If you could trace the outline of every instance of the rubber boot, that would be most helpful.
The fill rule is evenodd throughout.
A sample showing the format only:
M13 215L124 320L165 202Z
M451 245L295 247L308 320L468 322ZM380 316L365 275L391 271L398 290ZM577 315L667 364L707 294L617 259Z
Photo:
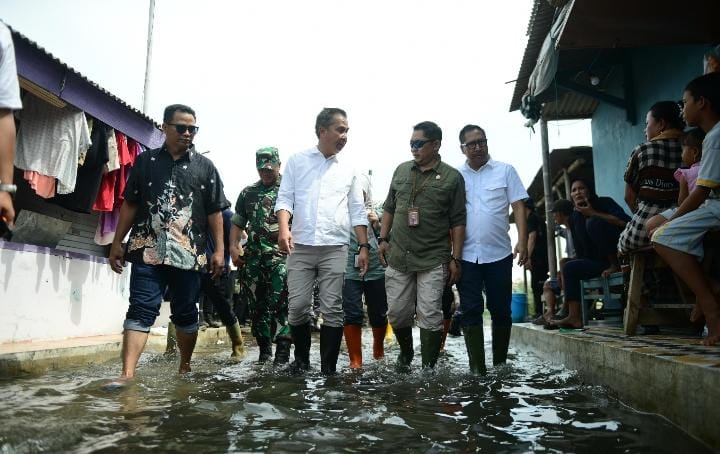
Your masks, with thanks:
M325 375L334 375L336 372L336 367L343 335L343 327L333 327L323 324L320 329L320 345L321 367L321 372Z
M345 325L343 331L350 361L349 367L353 369L362 368L362 344L361 340L362 334L360 325L352 324Z
M264 363L269 360L272 356L272 343L270 337L265 337L259 336L255 338L259 349L258 363Z
M176 330L175 326L173 322L169 322L168 326L168 330L166 340L166 350L164 354L166 356L173 356L177 354L177 341Z
M498 327L492 326L492 341L493 361L493 365L498 365L506 363L511 331L511 326Z
M373 336L373 359L380 359L384 357L384 341L386 334L387 329L387 325L383 327L372 328Z
M290 347L292 343L291 338L287 337L278 337L276 340L276 348L274 362L275 365L281 365L289 363L290 351Z
M437 362L439 354L442 334L442 330L430 330L421 328L420 331L422 368L434 368Z
M411 363L414 355L412 329L412 327L407 327L403 328L394 328L394 331L397 342L400 347L400 352L397 359L396 367L399 372L409 372Z
M478 375L486 375L483 325L472 325L463 328L465 341L468 357L469 366L472 373Z
M226 330L231 340L231 345L232 349L231 358L237 359L241 359L245 356L245 352L243 343L243 339L239 322L236 321L233 325L226 327Z
M443 328L441 337L440 350L441 352L444 351L445 343L448 333L450 329L451 319L444 319L443 322Z
M290 329L293 343L295 345L294 354L294 360L290 367L296 372L303 372L309 369L309 355L311 343L311 326L309 323L302 325L290 325Z

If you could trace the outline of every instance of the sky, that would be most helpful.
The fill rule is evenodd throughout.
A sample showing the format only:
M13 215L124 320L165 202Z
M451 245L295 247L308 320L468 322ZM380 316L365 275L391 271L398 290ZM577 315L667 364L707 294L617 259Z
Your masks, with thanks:
M242 188L258 179L253 159L256 148L278 146L283 162L291 154L315 146L314 121L322 107L341 107L347 111L350 129L347 147L340 152L362 172L372 170L374 199L383 201L395 166L411 158L409 143L413 125L426 120L435 121L443 130L442 160L456 167L464 162L457 133L468 122L486 129L491 157L514 165L526 186L541 167L539 128L532 134L520 112L508 112L515 81L527 41L526 33L533 1L484 2L475 0L378 0L354 1L334 0L237 2L225 1L156 0L147 114L160 123L165 105L182 102L195 108L200 129L195 145L216 163L225 184L226 194L233 204ZM2 0L1 19L95 82L138 109L142 108L147 42L149 0ZM592 144L589 121L550 122L550 149Z

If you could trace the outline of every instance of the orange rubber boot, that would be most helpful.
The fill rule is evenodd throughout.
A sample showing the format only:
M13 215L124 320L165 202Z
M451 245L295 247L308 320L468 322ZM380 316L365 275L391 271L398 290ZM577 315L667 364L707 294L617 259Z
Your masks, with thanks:
M387 325L383 327L372 328L373 336L373 359L380 359L384 357L384 340L386 335Z
M361 325L344 325L344 335L350 360L349 366L351 369L362 368L361 332Z

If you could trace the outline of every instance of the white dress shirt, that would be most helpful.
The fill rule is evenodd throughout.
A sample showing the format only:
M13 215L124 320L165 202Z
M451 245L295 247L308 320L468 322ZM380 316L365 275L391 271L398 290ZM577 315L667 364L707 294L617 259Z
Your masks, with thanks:
M357 179L357 175L353 168L336 154L326 159L317 147L294 154L290 157L284 170L274 211L286 210L293 215L291 229L294 243L311 246L330 245L349 245L351 228L360 225L367 226L368 222L361 188Z
M467 217L466 231L462 254L463 260L475 263L491 263L503 259L513 252L509 233L509 211L511 203L528 198L527 193L515 169L509 164L489 159L487 163L476 171L469 167L467 162L458 168L465 180Z

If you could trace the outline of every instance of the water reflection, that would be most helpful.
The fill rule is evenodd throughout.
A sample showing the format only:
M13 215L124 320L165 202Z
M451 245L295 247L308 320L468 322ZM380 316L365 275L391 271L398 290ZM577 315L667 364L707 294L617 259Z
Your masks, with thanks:
M418 364L410 375L397 374L392 366L397 352L391 347L388 358L378 362L367 359L363 371L347 371L335 377L322 377L316 369L303 376L293 376L270 365L254 364L257 353L252 348L247 359L240 363L226 363L226 350L200 350L192 374L177 376L175 361L151 354L142 356L138 379L128 387L112 391L104 387L105 380L119 373L118 362L31 378L0 381L0 452L108 452L154 449L164 451L241 452L279 451L284 452L394 451L455 452L461 451L520 452L539 450L561 452L703 452L707 449L660 417L637 413L618 403L601 388L583 385L572 373L561 368L548 366L524 351L513 356L513 365L494 370L484 378L468 375L463 338L450 338L436 371L421 371ZM347 367L347 357L341 356L339 367ZM317 356L317 341L312 351Z

